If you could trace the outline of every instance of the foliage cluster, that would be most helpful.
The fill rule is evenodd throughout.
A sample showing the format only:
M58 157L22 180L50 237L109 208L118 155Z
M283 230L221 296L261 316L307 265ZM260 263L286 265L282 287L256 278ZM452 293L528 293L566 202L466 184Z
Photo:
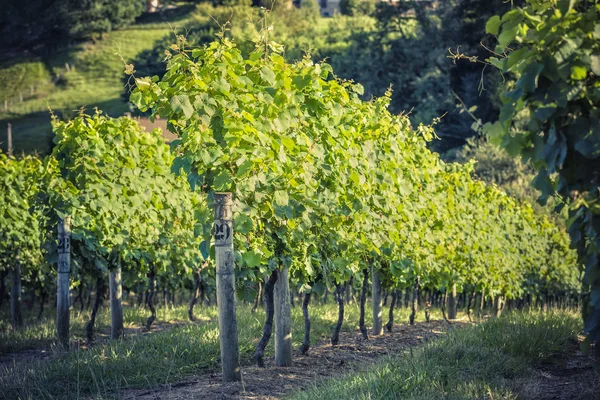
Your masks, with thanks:
M569 219L567 223L572 240L585 264L584 282L590 289L589 302L584 311L586 330L589 340L600 342L600 211L598 194L600 167L600 2L593 0L587 1L571 0L567 1L529 1L522 7L515 8L501 16L494 16L487 21L486 30L497 38L496 54L487 61L505 73L514 75L516 80L501 97L502 105L498 122L483 126L493 143L499 144L512 155L521 155L537 169L537 175L534 184L542 193L540 200L544 201L556 193L569 204Z
M39 177L42 173L42 163L38 158L30 156L19 159L0 153L0 208L2 212L0 216L0 272L11 271L18 263L26 266L27 274L26 279L34 284L45 277L39 273L39 268L27 268L30 265L43 265L42 243L44 239L40 225L44 220L40 210L35 207L36 197L40 189L40 182Z
M467 139L467 144L463 147L452 150L444 154L443 158L447 161L464 163L475 162L474 176L489 184L497 185L509 195L521 202L529 202L537 214L544 214L560 226L564 227L568 218L566 210L556 211L557 199L550 199L544 206L537 202L540 192L532 184L536 174L534 168L528 163L514 158L507 154L505 150L490 142L485 138L474 138Z
M435 118L445 116L435 130L442 140L429 143L436 149L442 151L464 144L466 139L475 134L471 129L473 115L485 122L497 119L498 111L496 88L501 80L500 74L482 74L483 66L460 60L455 65L447 60L448 49L460 45L459 51L479 55L486 51L479 41L484 35L486 19L492 15L509 9L511 5L499 0L493 2L454 0L438 3L435 8L428 2L377 3L359 2L347 4L349 10L329 19L322 19L312 2L304 2L300 9L276 8L270 13L241 4L229 7L201 4L196 7L193 18L182 33L191 44L200 45L213 41L214 33L226 28L228 37L235 39L243 53L247 55L253 50L251 39L265 27L272 26L272 38L285 47L284 57L288 61L300 60L307 52L313 61L327 60L341 78L354 80L361 83L365 89L362 99L384 95L391 85L393 89L390 106L393 113L412 110L411 122L430 124ZM153 50L143 53L133 62L140 75L163 75L165 70L165 53L174 39L170 37L156 44ZM471 116L462 111L465 107L471 109Z
M72 219L72 250L76 273L101 277L107 270L124 267L133 268L133 281L151 270L176 280L178 273L187 276L199 269L203 261L197 249L200 242L195 235L208 235L202 230L208 213L203 197L188 190L185 182L171 174L172 156L159 131L149 133L138 127L136 121L125 117L113 119L97 113L92 116L81 115L68 122L54 121L55 147L52 153L45 161L47 171L41 191L42 203L49 206L48 220L53 227L59 219L69 214Z
M425 146L434 137L431 128L420 126L414 131L406 116L395 116L388 111L389 95L367 102L361 100L362 86L335 79L330 65L305 59L291 65L284 61L281 46L263 36L257 38L257 47L247 58L228 38L189 51L183 38L172 48L178 52L170 58L165 76L138 78L131 99L143 112L152 107L152 116L164 118L180 139L171 144L176 155L173 168L186 174L191 185L208 194L209 202L214 191L232 191L235 199L236 246L246 279L259 279L281 265L289 265L305 291L359 277L367 266L383 270L389 287L409 287L419 278L425 287L444 288L456 283L462 291L468 284L489 294L517 298L529 293L577 291L578 269L566 235L545 217L536 215L527 203L521 205L496 188L471 179L472 165L446 164Z
M145 280L144 275L151 272L159 277L164 285L179 286L206 265L198 248L202 238L209 236L208 211L204 196L190 191L185 180L171 174L172 156L159 131L148 133L139 127L134 119L123 117L115 120L98 113L92 116L81 115L68 122L54 121L55 149L42 161L34 157L15 159L2 155L2 218L0 222L2 237L0 271L12 271L18 262L24 269L27 289L39 289L38 295L43 299L50 294L56 272L52 265L57 262L56 226L59 220L67 215L71 217L72 287L82 286L84 280L104 278L108 270L125 269L125 285L132 286ZM48 257L45 263L42 252Z

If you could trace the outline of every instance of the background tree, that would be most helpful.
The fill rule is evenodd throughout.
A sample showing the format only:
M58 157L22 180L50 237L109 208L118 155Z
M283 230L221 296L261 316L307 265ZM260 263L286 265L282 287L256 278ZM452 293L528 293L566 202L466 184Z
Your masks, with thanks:
M600 5L598 1L529 1L522 7L516 7L503 15L490 18L485 30L497 38L496 55L487 60L505 73L514 75L517 81L509 83L501 97L502 105L499 121L493 124L489 123L483 127L493 142L502 146L512 155L521 155L532 163L538 172L533 184L542 192L540 199L542 203L555 194L569 202L568 226L573 242L585 264L584 284L590 291L583 311L588 344L596 341L596 349L600 352L600 200L598 192L600 184L600 47Z
M146 2L143 0L69 0L60 2L60 8L68 27L68 32L69 38L74 39L93 37L117 29L134 22L135 18L139 16L146 8Z
M131 23L145 10L146 0L37 0L27 1L9 0L3 4L3 9L0 18L0 49L8 60L15 55L23 56L23 52L33 52L40 55L47 55L49 51L77 40L95 37L109 31L120 28Z

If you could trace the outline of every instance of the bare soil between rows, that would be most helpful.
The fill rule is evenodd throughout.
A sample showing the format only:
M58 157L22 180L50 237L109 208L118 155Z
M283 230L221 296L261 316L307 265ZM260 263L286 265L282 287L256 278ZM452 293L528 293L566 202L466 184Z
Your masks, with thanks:
M521 389L520 396L525 399L548 400L595 400L600 399L600 371L594 369L594 360L591 355L581 353L578 344L573 344L573 354L564 359L558 360L533 370L532 374L520 382Z
M311 348L308 354L304 356L295 349L293 367L278 367L274 365L272 358L266 360L266 368L260 368L251 364L242 365L242 382L234 383L222 383L220 372L213 371L195 375L178 382L150 389L130 390L120 391L119 398L129 400L154 400L213 399L220 400L241 399L245 400L256 399L278 399L294 391L303 390L325 379L336 377L354 371L364 370L382 357L397 355L409 348L418 346L445 333L449 330L468 324L463 321L455 321L450 325L444 321L432 321L428 323L423 322L412 325L395 325L392 333L385 332L383 336L371 337L367 340L363 340L359 332L340 332L340 344L334 347L328 342L321 343Z

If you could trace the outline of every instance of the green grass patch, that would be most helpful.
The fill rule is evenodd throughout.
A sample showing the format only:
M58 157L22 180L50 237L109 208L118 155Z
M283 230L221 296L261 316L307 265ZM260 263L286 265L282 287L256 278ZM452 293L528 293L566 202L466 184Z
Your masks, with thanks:
M110 316L108 309L101 309L97 320L101 339L100 343L90 348L74 348L67 352L59 352L54 338L55 326L51 315L39 322L32 318L28 319L29 327L14 333L5 322L0 337L3 352L40 347L49 348L54 355L52 359L17 364L6 367L0 377L0 398L44 399L49 398L76 398L80 396L90 396L102 398L114 396L117 390L125 388L147 388L174 381L208 368L218 368L219 350L216 307L196 308L197 322L187 321L187 307L183 305L178 307L162 307L158 309L158 330L152 332L131 334L123 340L111 341L105 338L109 330ZM250 362L256 345L262 333L264 318L264 311L251 312L251 306L242 304L237 309L240 353L244 362ZM311 340L313 344L330 338L337 316L337 308L335 304L315 305L310 306L311 318ZM135 307L125 307L126 328L140 328L149 311ZM83 327L90 313L86 312L72 312L71 326L72 338L83 342L84 334ZM303 336L303 321L302 312L298 302L293 309L293 346L299 348ZM343 330L356 330L358 326L359 312L357 304L349 304L346 308ZM396 322L406 322L410 312L408 308L397 309ZM272 356L273 338L266 353ZM433 318L441 318L441 313L434 309ZM370 306L367 310L367 321L371 321ZM425 321L421 311L416 321ZM173 326L163 327L168 322Z
M24 310L25 323L22 329L15 330L11 329L9 310L5 309L0 312L0 355L13 352L38 349L49 350L59 343L56 338L55 309L49 306L38 320L37 315L37 310ZM157 320L156 324L160 324L161 329L170 325L179 325L183 323L188 323L187 307L182 305L177 307L167 306L157 306ZM80 311L77 305L71 310L70 321L70 331L72 342L86 342L86 337L84 328L89 319L91 310ZM150 313L146 308L125 306L124 311L125 328L128 332L141 329ZM110 312L106 300L104 306L100 308L96 319L95 330L98 341L107 340L110 333ZM204 314L198 316L199 321L203 321L212 317L212 312L196 307L197 312Z
M582 327L579 311L554 311L547 313L532 311L523 313L518 312L508 313L499 319L492 319L468 328L453 330L444 338L430 342L421 348L407 352L399 356L385 359L366 371L352 374L341 379L331 380L292 396L294 400L337 399L474 399L489 398L516 399L519 379L527 374L530 369L572 352Z

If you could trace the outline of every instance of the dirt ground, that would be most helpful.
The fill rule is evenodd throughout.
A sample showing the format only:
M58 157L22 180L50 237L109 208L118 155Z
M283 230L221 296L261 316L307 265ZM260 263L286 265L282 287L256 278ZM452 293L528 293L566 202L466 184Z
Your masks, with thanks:
M17 364L36 361L41 360L47 360L52 358L55 354L50 350L21 350L23 351L16 352L0 355L0 374L4 373L8 368L12 367Z
M521 397L526 399L547 400L596 400L600 399L600 373L594 369L592 357L584 354L578 350L578 344L573 344L573 355L563 360L559 360L535 370L532 375L524 380L522 386Z
M304 356L297 351L294 352L294 363L292 367L286 368L274 366L272 359L266 360L266 368L259 368L254 365L242 365L242 383L221 383L221 373L211 373L201 374L173 384L165 385L149 390L128 390L120 393L120 398L130 400L156 400L211 399L220 400L241 399L245 400L256 399L278 399L295 390L302 390L321 380L366 368L382 356L398 354L402 350L419 345L442 334L449 329L445 321L434 321L430 323L418 323L413 326L407 325L395 325L393 334L387 333L380 337L372 337L368 340L363 340L358 332L340 332L340 345L333 347L328 343L322 343L310 349L308 355ZM460 322L454 322L450 329L464 325Z

